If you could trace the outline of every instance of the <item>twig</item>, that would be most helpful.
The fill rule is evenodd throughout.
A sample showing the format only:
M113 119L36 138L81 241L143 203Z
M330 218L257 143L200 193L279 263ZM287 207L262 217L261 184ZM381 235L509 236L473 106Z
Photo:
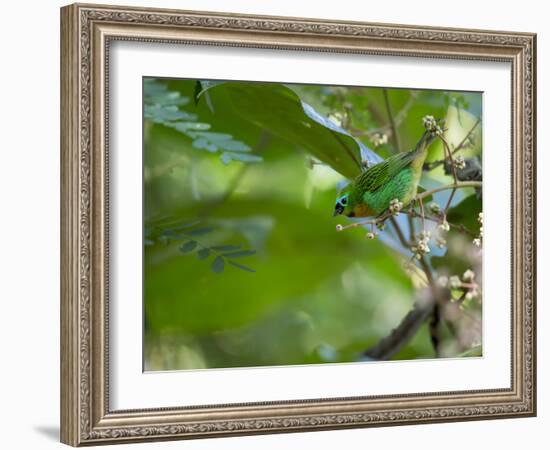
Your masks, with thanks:
M412 243L414 241L416 233L415 230L414 220L414 216L413 216L409 214L407 216L410 234L409 233L410 237L409 239Z
M478 117L476 121L466 135L458 145L454 148L453 153L454 154L455 154L464 147L466 143L477 127L481 122L481 118Z
M429 301L425 304L421 305L417 303L413 307L401 321L397 327L386 337L380 340L377 344L363 352L363 356L374 359L383 360L389 359L397 353L415 334L424 321L432 314L434 314L434 309L441 298L440 292L435 284L431 270L423 255L418 260L426 277L426 280L432 294ZM407 248L411 245L406 239L399 225L392 215L390 220L398 238L402 245ZM437 356L439 356L440 339L439 334L439 330L434 330L432 339L432 343ZM430 323L433 324L435 315ZM436 315L439 317L439 310Z
M203 218L211 214L213 210L229 199L240 183L242 179L250 167L249 164L243 164L235 175L230 181L227 187L221 195L207 203L199 210L198 217ZM258 153L265 149L269 143L270 137L267 132L263 131L260 136L254 150Z
M433 278L430 267L424 256L422 255L419 260L419 262L427 278L432 297L431 310L432 318L429 324L431 341L436 357L440 357L440 348L441 338L439 333L440 311L440 305L443 299L441 295L441 292L436 285Z
M465 181L463 182L459 182L443 186L427 191L418 194L416 198L417 200L426 198L435 193L451 189L457 189L471 187L482 187L482 182L478 181Z
M457 152L462 149L474 131L481 122L481 117L478 117L476 121L472 127L460 142L455 148L453 151L453 154Z
M429 323L429 327L431 342L434 349L435 355L438 359L441 355L441 351L440 347L441 343L441 337L439 332L440 316L440 305L436 302L434 305L431 319Z
M410 247L411 243L407 242L407 241L399 225L393 215L390 219L391 224L394 229L399 240L403 246L407 248Z
M417 96L418 96L418 92L416 91L412 91L409 98L406 103L399 112L395 115L394 120L396 124L397 127L399 127L405 118L412 106L413 106Z
M399 351L415 334L423 322L431 315L431 319L429 323L430 336L436 357L441 357L441 338L440 333L441 305L449 299L444 298L440 289L436 286L431 269L424 255L420 254L417 259L425 275L431 293L430 301L423 305L415 304L394 330L386 337L381 340L374 346L363 352L363 356L375 359L389 359ZM408 242L394 216L389 217L398 239L404 247L409 248L414 244L414 232L412 218L420 214L423 227L425 231L425 220L441 220L434 218L427 218L424 210L423 199L437 192L451 189L452 191L443 214L443 220L446 220L446 214L456 190L463 187L476 187L481 186L481 182L459 182L456 173L456 168L453 162L452 153L444 136L439 136L444 144L448 159L452 165L454 183L449 185L436 188L417 195L416 199L419 203L421 212L417 214L414 208L409 213L409 223L411 227L411 242ZM396 148L399 152L399 143L390 103L386 90L384 90L384 97L393 134ZM368 221L372 224L385 219L379 218L374 221ZM359 223L354 225L359 227Z
M415 101L418 94L417 92L412 92L407 102L401 109L394 117L394 122L397 129L402 123L412 106L414 106ZM359 130L357 129L351 130L355 136L370 136L374 135L378 133L392 133L391 128L391 123L386 125L367 130Z
M453 155L464 148L469 138L473 133L477 127L481 122L481 118L478 118L475 123L468 132L461 142L456 146L452 152ZM444 159L424 164L423 169L428 171L433 169L445 163L446 157Z
M431 342L434 349L435 356L439 358L441 354L440 349L441 339L439 327L440 319L440 306L445 300L442 296L440 291L435 284L430 268L423 255L420 259L420 263L428 278L430 290L432 294L433 306L431 313L432 317L429 323L429 327Z
M369 358L377 360L387 360L391 358L409 342L416 333L422 324L430 314L433 308L433 303L429 303L424 305L416 304L413 307L405 316L398 325L388 336L382 339L376 344L363 352L363 356Z
M448 300L435 283L431 269L423 254L417 260L425 275L431 293L430 301L421 306L415 303L412 310L404 317L396 328L386 337L380 340L377 344L363 352L363 356L375 359L389 359L399 351L415 334L419 328L430 315L429 328L431 342L434 349L435 356L439 358L441 354L441 307ZM453 154L445 137L439 136L444 145L447 159L451 165L454 183L427 191L417 195L415 200L419 202L420 214L413 208L409 211L399 211L408 215L411 232L411 243L407 241L398 223L392 215L390 220L397 236L402 245L407 248L414 244L413 217L420 217L425 231L425 220L431 220L437 222L446 221L446 214L457 189L469 187L481 187L482 183L478 181L471 181L459 182L453 159ZM452 190L441 218L426 216L424 209L423 200L438 191ZM386 90L384 90L384 97L393 132L396 137L395 124ZM454 153L464 146L466 141L479 122L479 119L472 129L458 146ZM394 138L395 146L399 146L398 140ZM462 226L461 230L470 233ZM451 223L450 226L459 227Z
M393 356L413 337L420 327L433 311L437 290L429 267L423 256L419 261L425 274L432 293L430 300L424 304L416 303L410 311L405 316L394 330L386 337L380 340L377 344L363 352L364 357L380 360L385 360L389 359ZM409 247L410 243L406 239L399 225L392 215L390 220L399 240L403 246Z
M397 128L389 99L388 91L384 87L383 93L385 105L389 120L392 132L392 137L394 144L396 153L399 153L401 150L399 137L397 132Z
M459 182L457 174L456 167L453 160L453 154L450 149L450 147L447 141L443 135L439 135L440 140L443 142L449 163L450 164L455 185ZM447 203L443 211L444 218L446 218L447 212L452 202L452 200L456 192L456 187L454 187L447 201Z
M448 222L450 227L455 228L459 231L463 232L472 236L475 237L478 235L468 229L462 224L454 224ZM421 217L419 213L413 209L406 211L402 210L401 213L405 214L410 217L416 218L417 217ZM424 219L432 222L441 223L443 219L442 217L438 217L426 215L424 215Z
M418 198L418 202L420 206L420 215L422 223L422 227L424 232L426 231L425 228L425 214L423 200L422 198Z
M375 226L382 222L392 215L392 211L386 211L386 212L373 220L369 220L357 222L354 222L350 224L344 226L338 225L337 227L337 231L342 231L347 229L359 227L364 225L368 225Z

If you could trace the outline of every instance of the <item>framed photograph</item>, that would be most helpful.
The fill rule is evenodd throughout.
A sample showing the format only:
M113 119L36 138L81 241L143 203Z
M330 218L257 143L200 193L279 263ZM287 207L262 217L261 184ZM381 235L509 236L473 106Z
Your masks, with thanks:
M74 446L98 444L531 416L536 415L535 286L535 143L536 35L528 33L456 29L75 4L61 9L61 170L62 174L61 441Z

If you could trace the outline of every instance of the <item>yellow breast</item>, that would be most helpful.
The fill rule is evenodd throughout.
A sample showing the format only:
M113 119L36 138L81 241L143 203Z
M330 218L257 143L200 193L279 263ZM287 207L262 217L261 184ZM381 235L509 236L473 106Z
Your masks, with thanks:
M355 217L367 217L375 215L375 212L371 209L365 203L361 203L357 205L356 205L353 211Z

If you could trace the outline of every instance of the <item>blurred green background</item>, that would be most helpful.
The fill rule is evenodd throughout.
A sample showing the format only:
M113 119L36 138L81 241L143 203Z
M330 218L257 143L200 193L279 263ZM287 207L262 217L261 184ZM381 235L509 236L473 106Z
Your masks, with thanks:
M170 370L358 361L362 352L388 334L411 308L422 289L422 276L403 267L409 256L388 229L380 239L367 241L363 227L336 234L335 225L348 219L331 217L339 182L357 176L362 159L373 163L398 151L411 150L422 134L422 117L428 114L446 119L448 141L458 145L481 115L481 94L370 88L162 79L146 78L143 83L144 107L144 370ZM436 274L451 275L472 266L459 234L450 236L448 249L435 252L431 262ZM426 324L393 359L409 359L434 357ZM472 222L481 208L481 201L472 189L457 193L453 206L457 220ZM453 180L439 167L424 175L422 183L427 189ZM459 355L478 342L454 346L455 338L449 333L448 356ZM464 156L480 155L480 126ZM443 149L438 142L430 147L429 161L443 158ZM392 110L398 135L396 141L388 124L388 107ZM479 319L481 306L472 305L470 313Z

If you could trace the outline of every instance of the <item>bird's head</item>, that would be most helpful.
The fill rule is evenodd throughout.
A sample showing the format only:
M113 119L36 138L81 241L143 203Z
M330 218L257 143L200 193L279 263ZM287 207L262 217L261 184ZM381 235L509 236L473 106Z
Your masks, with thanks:
M355 215L351 203L350 193L347 189L339 193L339 195L336 200L333 216L344 215L349 217L353 217Z
M337 196L334 209L333 216L342 215L352 218L357 217L367 217L375 215L375 213L361 198L358 194L354 184L352 183L343 188Z

